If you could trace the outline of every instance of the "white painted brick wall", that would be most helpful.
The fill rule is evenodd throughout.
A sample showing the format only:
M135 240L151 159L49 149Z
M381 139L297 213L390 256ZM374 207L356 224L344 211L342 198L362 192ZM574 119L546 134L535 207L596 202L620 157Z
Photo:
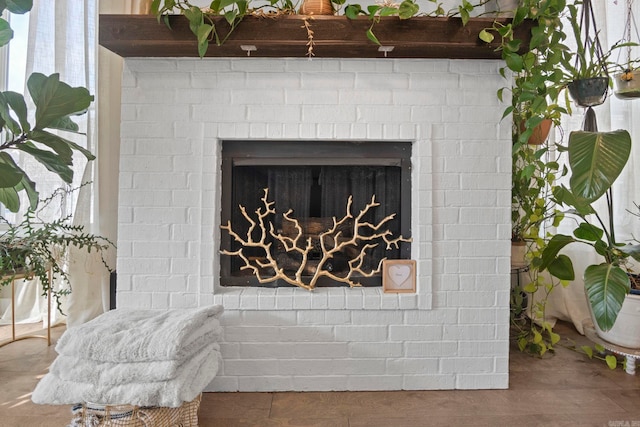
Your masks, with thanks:
M510 145L508 124L499 123L503 108L496 99L495 90L503 84L496 61L275 59L127 59L124 67L118 254L118 306L161 309L224 304L223 366L208 390L227 391L444 389L508 387L508 338ZM412 140L412 257L418 261L417 294L383 294L380 289L321 288L311 293L302 289L222 288L217 284L220 217L220 140L225 139L294 139L305 143L318 139L355 140Z

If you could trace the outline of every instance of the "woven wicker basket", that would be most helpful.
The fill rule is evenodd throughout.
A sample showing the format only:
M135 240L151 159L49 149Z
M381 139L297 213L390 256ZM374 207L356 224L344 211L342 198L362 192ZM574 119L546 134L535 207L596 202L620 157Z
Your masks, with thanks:
M131 405L95 405L86 403L74 406L72 410L73 418L68 427L198 427L198 413L201 397L201 394L191 402L186 402L177 408L159 407L142 407Z
M331 0L303 0L301 7L300 5L299 13L303 15L333 15L334 11Z

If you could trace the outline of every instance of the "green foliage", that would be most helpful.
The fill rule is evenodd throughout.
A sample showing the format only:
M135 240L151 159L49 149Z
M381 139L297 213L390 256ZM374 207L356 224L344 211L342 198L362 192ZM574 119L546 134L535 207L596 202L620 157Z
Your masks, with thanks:
M95 158L89 151L54 132L59 131L79 134L79 126L72 120L72 116L84 114L94 99L87 89L81 87L73 88L59 80L58 73L47 76L34 72L27 80L27 87L35 108L35 124L29 122L30 113L23 95L10 91L0 92L0 131L4 134L0 146L0 202L10 211L17 212L20 206L20 193L24 191L27 196L31 209L35 209L38 202L38 194L35 183L16 162L11 153L22 152L32 157L50 171L56 174L66 183L71 183L73 179L73 151L81 152L89 161ZM7 10L12 13L22 14L31 10L32 0L0 1L0 12ZM8 43L13 38L13 33L5 20L0 19L0 46Z
M21 151L30 155L48 170L56 174L66 183L71 183L73 178L73 151L78 151L91 161L95 158L89 151L67 139L52 132L58 130L79 134L77 124L71 120L70 116L85 113L93 99L86 88L73 88L59 80L59 74L48 76L34 72L28 79L27 86L35 106L35 124L31 125L28 120L28 113L25 100L22 95L14 92L0 92L0 127L5 133L5 140L0 146L0 190L0 200L10 211L15 212L19 209L19 191L25 191L31 203L31 208L35 208L38 198L35 184L21 167L17 165L9 153L13 150Z
M39 215L51 202L67 193L60 190L51 197L43 201L37 210L29 208L21 222L15 224L0 216L0 223L5 231L0 234L0 287L10 284L15 276L25 272L30 276L38 278L42 285L43 296L50 292L57 305L58 309L62 314L61 303L61 297L70 293L71 289L64 261L67 250L72 247L85 250L89 253L95 251L100 254L103 263L110 272L111 270L103 258L103 252L111 247L115 247L108 239L85 232L84 227L70 224L70 217L66 217L49 222L40 220ZM63 289L57 289L53 284L61 279L64 285Z
M546 239L540 237L527 241L528 248L526 256L529 265L526 271L519 272L519 279L525 282L521 285L512 286L510 306L512 336L521 351L534 355L542 357L548 352L553 350L560 340L560 335L553 331L553 325L546 321L546 304L551 293L559 286L566 287L570 282L566 280L560 280L552 276L543 275L540 266L546 243ZM527 305L529 310L525 312Z
M614 370L619 364L624 370L626 367L626 360L619 361L615 355L608 353L606 349L600 344L596 344L592 347L588 345L583 345L578 348L574 341L570 341L566 347L577 352L585 354L589 359L596 360L600 360L605 362L609 369Z
M200 8L195 6L188 0L152 0L151 13L157 16L159 22L163 21L170 28L169 15L176 14L184 15L188 19L190 28L197 40L198 52L200 57L205 56L210 42L222 45L246 15L270 16L296 14L297 3L292 0L269 0L268 4L254 7L251 0L213 0L207 8ZM364 8L359 4L346 4L346 0L331 0L340 8L344 6L344 16L350 19L355 19L361 16L366 16L371 22L366 34L369 40L379 45L381 44L374 32L374 27L381 17L396 16L401 19L408 19L412 17L421 15L434 16L453 16L460 15L463 23L467 22L473 9L480 4L484 4L488 0L480 0L479 4L472 4L467 0L460 0L460 5L447 12L442 8L442 3L437 0L427 0L435 6L434 10L428 13L421 13L419 5L416 0L403 0L397 4L390 1L371 5ZM229 27L225 29L226 36L222 36L213 18L223 16Z
M511 212L512 228L512 241L534 240L539 237L541 228L544 222L548 220L556 214L550 198L556 179L565 173L559 170L559 165L556 158L549 158L550 152L548 145L534 146L517 142L513 147L512 154L512 208Z
M208 7L202 8L195 6L188 0L153 0L151 6L151 13L157 16L159 23L162 19L170 28L169 15L174 14L183 14L189 22L190 29L196 38L199 56L203 57L207 52L210 42L214 42L218 46L223 44L247 14L294 14L296 5L292 0L269 0L268 4L264 4L256 8L252 8L251 0L213 0ZM222 37L213 18L222 15L228 25L226 35Z
M6 11L15 14L24 14L30 11L33 5L33 0L0 0L0 15ZM0 47L8 44L13 37L13 32L8 22L4 18L0 18Z
M604 263L588 266L584 273L585 289L597 323L602 330L607 331L613 326L626 295L631 289L626 267L629 257L640 261L640 245L621 245L615 239L611 187L626 164L630 155L631 141L629 133L623 130L609 132L572 132L569 137L568 150L571 173L570 188L559 186L553 193L553 201L568 208L566 213L577 220L572 236L558 234L552 237L544 251L540 268L558 277L562 271L572 274L574 270L572 264L563 259L560 253L566 246L575 243L591 246L595 252L604 258ZM607 210L605 214L599 213L592 204L606 194ZM558 270L551 267L558 262L563 262L563 268Z
M588 202L592 202L600 198L613 184L622 171L628 160L631 150L631 137L627 130L617 130L609 132L597 132L575 131L570 134L569 155L569 163L571 170L570 184L572 192L576 197L584 199Z
M616 68L627 69L626 65L622 66L610 60L611 55L618 49L638 45L629 41L621 40L615 43L605 52L602 48L599 41L599 34L589 8L584 1L576 1L572 4L568 4L567 8L570 27L576 45L575 50L571 52L567 51L561 60L565 83L576 80L600 77L606 77ZM639 63L638 59L628 59L628 64Z
M522 2L516 11L511 23L505 24L495 21L492 27L484 29L479 35L480 39L489 44L498 36L501 42L500 49L505 65L500 71L502 76L513 75L507 86L499 90L498 98L502 100L506 90L511 92L511 104L504 110L503 118L512 115L514 124L514 143L525 144L538 124L545 119L550 119L559 126L561 115L569 112L558 104L559 95L562 89L563 76L559 66L568 49L563 43L566 36L563 31L563 25L560 18L566 6L565 0L527 0ZM527 46L523 40L514 38L514 29L526 20L534 22L531 31L531 40Z

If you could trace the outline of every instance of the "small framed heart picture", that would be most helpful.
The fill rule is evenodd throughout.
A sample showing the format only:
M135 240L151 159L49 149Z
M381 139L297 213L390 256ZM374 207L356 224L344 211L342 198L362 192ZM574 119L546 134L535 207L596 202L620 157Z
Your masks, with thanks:
M383 291L386 293L412 293L416 292L416 260L383 260Z

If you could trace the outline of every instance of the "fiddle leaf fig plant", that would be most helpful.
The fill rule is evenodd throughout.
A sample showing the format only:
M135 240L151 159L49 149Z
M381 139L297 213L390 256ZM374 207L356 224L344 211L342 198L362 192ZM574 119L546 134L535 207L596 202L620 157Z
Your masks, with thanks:
M86 88L73 88L59 80L59 74L48 76L35 72L28 78L27 85L35 106L35 124L31 125L28 120L27 105L22 95L12 91L0 92L0 129L4 130L5 138L0 145L0 202L12 212L17 212L20 206L19 192L24 190L27 194L32 208L37 205L38 196L36 185L16 162L10 153L19 151L30 155L48 170L56 174L66 183L71 183L73 179L73 151L80 151L89 161L95 158L89 151L75 143L52 132L58 130L74 133L79 133L78 125L69 116L85 113L93 99Z
M38 202L38 194L36 184L16 161L15 154L22 153L32 157L50 171L57 175L66 183L71 183L73 179L73 151L81 152L89 161L95 158L88 150L62 136L57 132L80 133L78 125L73 121L72 116L84 114L87 110L94 98L85 87L74 88L61 81L57 73L49 76L39 73L33 73L27 80L27 87L36 112L30 114L28 104L23 95L12 91L0 92L0 130L2 134L0 141L0 201L9 211L16 212L20 209L20 193L24 191L29 201L30 208L34 209ZM0 1L0 14L6 10L12 13L22 14L31 10L33 0L15 0L11 1ZM13 32L6 20L0 18L0 46L5 45L13 38ZM31 116L35 116L35 124L29 121Z

